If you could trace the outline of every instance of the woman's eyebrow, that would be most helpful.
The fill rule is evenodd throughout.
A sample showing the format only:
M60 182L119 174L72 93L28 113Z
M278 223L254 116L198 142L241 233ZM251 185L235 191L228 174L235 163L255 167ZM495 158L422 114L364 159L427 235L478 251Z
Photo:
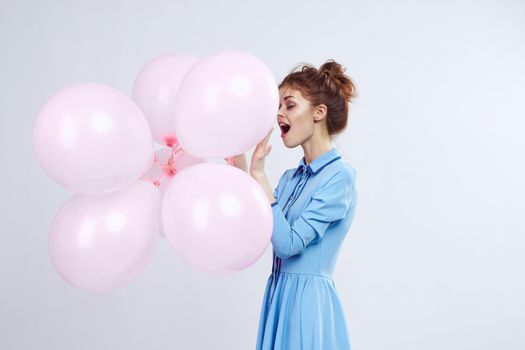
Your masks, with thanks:
M294 96L290 95L285 97L284 96L284 101L285 101L289 98L296 98ZM279 109L281 107L281 103L279 103Z

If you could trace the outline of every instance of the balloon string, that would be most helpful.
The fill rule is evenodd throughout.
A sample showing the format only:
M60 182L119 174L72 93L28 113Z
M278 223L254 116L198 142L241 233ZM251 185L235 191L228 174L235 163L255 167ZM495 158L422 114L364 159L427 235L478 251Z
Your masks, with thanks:
M153 184L158 187L159 187L164 180L169 176L171 177L175 175L177 172L174 166L175 160L178 160L182 156L184 152L177 143L172 149L171 155L166 164L160 163L156 157L155 157L154 161L160 168L164 169L165 172L161 178L157 180L153 181Z
M158 187L161 185L162 181L166 178L167 174L165 174L158 180L153 181L153 184Z

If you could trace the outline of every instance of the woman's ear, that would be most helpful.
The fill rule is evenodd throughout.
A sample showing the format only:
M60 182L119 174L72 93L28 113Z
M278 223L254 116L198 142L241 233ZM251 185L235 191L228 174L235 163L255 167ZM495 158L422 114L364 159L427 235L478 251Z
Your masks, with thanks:
M320 104L314 108L314 121L316 122L320 121L326 117L327 113L327 109L326 105L322 104Z

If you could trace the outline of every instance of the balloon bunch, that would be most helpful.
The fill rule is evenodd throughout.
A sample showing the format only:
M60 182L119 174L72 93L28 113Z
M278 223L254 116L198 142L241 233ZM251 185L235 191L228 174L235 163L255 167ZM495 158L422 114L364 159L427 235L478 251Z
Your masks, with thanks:
M109 86L92 83L69 86L49 98L39 112L33 126L33 149L40 166L51 179L75 193L62 207L53 219L49 235L49 253L55 269L70 284L89 291L104 291L126 284L142 272L152 256L159 236L165 237L178 255L191 266L210 274L230 274L248 267L261 257L270 241L273 222L270 205L260 185L245 172L229 164L232 157L253 148L271 129L278 107L278 92L274 77L266 65L256 57L241 51L231 50L215 53L200 60L187 54L166 54L152 60L145 65L136 78L131 98ZM218 164L214 158L227 161Z

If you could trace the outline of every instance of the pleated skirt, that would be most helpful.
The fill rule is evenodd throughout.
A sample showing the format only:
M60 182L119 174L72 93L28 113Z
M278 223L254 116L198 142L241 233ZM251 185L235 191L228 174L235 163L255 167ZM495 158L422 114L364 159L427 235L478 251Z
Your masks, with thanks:
M349 334L343 309L333 279L323 276L300 273L282 272L273 273L269 276L266 287L262 304L256 346L256 350L350 350Z

